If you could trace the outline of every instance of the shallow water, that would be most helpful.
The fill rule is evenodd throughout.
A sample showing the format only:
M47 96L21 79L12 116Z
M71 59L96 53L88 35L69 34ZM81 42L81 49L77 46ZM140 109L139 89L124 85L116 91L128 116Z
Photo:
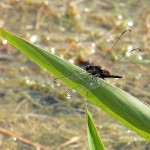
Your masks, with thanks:
M68 0L58 1L37 1L32 0L18 1L3 0L0 4L0 25L12 32L41 47L74 63L79 64L88 61L98 65L101 61L103 66L112 66L112 73L116 74L125 63L118 62L116 66L111 65L122 57L127 50L138 47L142 49L141 53L136 52L136 56L126 63L127 68L123 73L123 79L119 80L107 80L111 83L132 94L148 104L150 103L150 87L148 83L150 82L150 33L150 13L149 8L150 2L146 0L141 3L137 0L129 1L119 1L79 0L72 2ZM86 134L84 115L85 105L85 100L76 93L69 101L66 97L66 92L69 88L61 83L59 87L53 83L54 77L50 74L32 62L18 51L10 46L5 40L1 40L0 53L0 127L10 130L27 139L45 146L50 147L50 149L66 149L70 150L81 149L88 149ZM146 150L150 149L149 143L132 131L101 110L90 104L88 106L92 114L105 145L106 149L113 150L140 149ZM35 149L35 148L4 134L0 134L1 149ZM119 40L114 49L111 49L117 38L127 27L132 30L131 34L127 33ZM103 60L108 52L110 56Z

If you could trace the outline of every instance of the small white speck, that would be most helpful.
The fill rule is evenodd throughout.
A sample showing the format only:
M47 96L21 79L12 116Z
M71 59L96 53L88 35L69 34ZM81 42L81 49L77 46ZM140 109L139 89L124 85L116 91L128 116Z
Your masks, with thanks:
M134 141L137 141L138 140L135 136L134 139Z
M57 86L60 86L60 83L57 83Z
M52 37L48 36L45 38L49 41L51 38Z
M38 36L34 35L30 37L30 41L33 43L37 41L37 37Z
M95 53L95 49L93 47L91 50L92 53Z
M139 73L137 76L136 76L137 81L138 80L143 76Z
M44 2L46 6L47 5L49 4L49 1L47 0Z
M108 43L112 42L111 41L110 38L107 38L106 41Z
M138 56L138 59L141 60L143 59L142 56Z
M14 139L12 140L17 141L17 138L15 137L12 138Z
M127 48L128 51L131 51L133 48L132 44L131 46L130 44Z
M94 43L92 43L91 46L94 47L97 45Z
M82 18L80 17L82 16L78 14L76 17L78 19Z
M25 70L25 67L20 67L20 68L22 71Z
M97 44L93 43L91 45L91 52L94 53L95 53L95 49L96 45Z
M62 55L61 54L60 58L64 59L64 56Z
M2 42L5 46L7 44L7 40L3 40Z
M129 53L128 51L126 54L127 57L130 57L131 55L130 51Z
M70 99L72 97L69 95L67 95L67 99Z
M131 133L131 130L126 131L129 133Z
M25 117L26 120L29 118L26 114Z
M127 25L130 27L133 26L133 22L132 21L128 21Z
M89 8L85 7L87 8L84 8L84 10L85 12L89 12L90 11Z
M98 127L101 129L104 127L101 125Z
M29 84L30 82L30 80L28 79L26 79L26 83Z
M106 42L109 43L112 41L113 41L113 37L110 37L106 39Z
M74 64L74 60L73 59L69 59L69 62L73 64Z
M52 54L55 54L55 48L53 47L50 49Z
M118 19L120 20L124 17L122 15L118 15Z

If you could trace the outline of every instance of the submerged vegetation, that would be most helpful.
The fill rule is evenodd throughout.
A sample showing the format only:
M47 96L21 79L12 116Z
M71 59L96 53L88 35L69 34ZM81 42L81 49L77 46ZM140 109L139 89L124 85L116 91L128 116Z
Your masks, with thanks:
M125 50L131 47L134 42L135 47L140 47L144 50L142 55L138 55L140 59L135 60L136 63L130 63L127 74L123 80L113 80L112 83L125 90L133 94L141 100L149 104L149 91L150 87L147 84L149 80L149 46L148 42L149 36L149 14L146 2L142 6L138 6L135 2L117 3L107 2L99 3L99 1L89 2L84 1L70 2L62 2L56 1L50 2L46 1L36 2L27 0L28 1L5 1L1 4L1 17L0 24L11 31L21 35L25 39L38 45L51 52L79 65L89 60L98 64L101 58L105 56L111 44L114 41L116 34L120 33L127 27L134 26L132 36L123 38L117 46L115 50L110 55L111 60L120 58L124 54ZM85 108L85 104L83 98L75 94L69 101L66 96L67 87L62 84L56 86L53 82L54 79L52 75L41 69L27 58L10 47L6 40L1 40L0 52L1 68L1 74L0 83L1 81L0 94L1 98L0 105L1 109L0 116L1 127L9 130L31 141L53 149L59 148L64 149L84 149L87 144L85 124L84 114ZM118 149L121 147L125 149L143 149L150 146L147 142L103 112L92 105L88 104L89 109L93 114L105 145L107 149ZM10 144L13 149L29 149L30 146L19 141L14 137L8 136L1 134L2 149L10 148ZM142 12L142 20L137 19L139 15L141 19L141 12L135 8L143 7ZM106 63L111 64L108 58ZM106 44L105 40L110 43ZM127 13L130 9L131 13ZM136 18L132 18L136 14ZM141 29L141 26L146 27ZM12 13L10 14L10 8Z

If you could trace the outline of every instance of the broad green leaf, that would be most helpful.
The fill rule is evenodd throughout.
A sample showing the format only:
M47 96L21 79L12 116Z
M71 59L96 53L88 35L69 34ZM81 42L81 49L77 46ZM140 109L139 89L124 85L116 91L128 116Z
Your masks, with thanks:
M91 90L90 86L85 85L85 79L88 83L91 77L86 74L81 74L79 80L77 80L74 78L68 78L68 80L64 80L64 82L72 88L80 84L82 85L75 89L83 96L86 98L91 102L97 106L101 108L108 113L127 126L135 131L149 141L150 141L150 108L134 97L120 89L116 87L111 85L106 82L99 79L97 80L103 85ZM68 77L71 73L72 75L72 69L74 69L74 72L78 73L83 71L82 69L77 66L66 61L56 56L51 54L36 46L26 41L7 31L3 29L0 29L0 36L1 36L18 49L28 57L44 68L58 77L63 77L61 76ZM85 76L87 76L86 80Z
M94 124L94 123L90 114L87 109L86 111L86 118L87 128L88 138L89 146L90 150L103 150L105 149L101 139Z

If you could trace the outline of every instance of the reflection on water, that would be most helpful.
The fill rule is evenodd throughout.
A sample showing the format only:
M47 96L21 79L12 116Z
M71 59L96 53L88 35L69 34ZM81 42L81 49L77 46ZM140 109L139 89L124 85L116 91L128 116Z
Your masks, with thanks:
M118 36L127 28L132 28L131 34L127 34L119 41L114 49L103 63L106 67L113 65L114 61L119 63L112 72L116 70L121 66L126 65L127 69L123 73L123 79L107 81L127 91L150 105L150 88L149 84L150 80L149 76L150 74L150 23L149 1L147 0L140 3L136 0L130 1L106 1L93 0L95 1L78 0L71 2L68 0L59 1L57 0L53 1L47 0L40 1L28 0L24 1L8 0L2 0L0 4L0 25L19 35L25 39L34 43L54 54L58 55L65 59L77 64L82 65L92 62L96 65L100 63L106 55ZM78 95L72 97L68 100L66 96L67 87L61 83L59 87L53 83L54 77L50 74L43 70L8 44L6 40L1 40L0 51L0 117L1 127L12 131L32 141L51 148L52 149L78 149L87 149L87 145L86 132L84 118L85 101ZM142 138L122 125L99 109L89 104L89 108L92 113L107 149L132 149L149 149L149 144ZM34 149L34 148L16 140L15 141L9 136L1 134L0 141L2 144L2 149L9 149L11 144L12 149ZM135 58L125 63L117 62L129 50L137 47L142 49L142 53L137 53ZM75 140L70 140L74 137L79 137Z

